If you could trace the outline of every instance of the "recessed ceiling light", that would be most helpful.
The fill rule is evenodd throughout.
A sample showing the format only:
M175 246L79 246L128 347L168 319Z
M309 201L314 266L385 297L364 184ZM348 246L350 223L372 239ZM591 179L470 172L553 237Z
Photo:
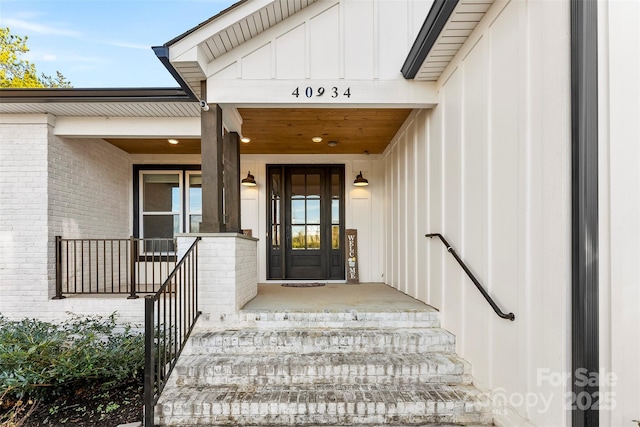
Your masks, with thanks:
M320 143L322 141L322 137L321 137L315 136L317 137L313 137L312 140L315 143Z
M178 144L180 142L176 139L170 139L166 140L171 144L174 145Z
M252 140L251 139L247 137L244 137L240 138L240 140L242 143L248 143Z
M334 147L338 145L338 142L333 140L332 141L328 141L327 145L330 147Z

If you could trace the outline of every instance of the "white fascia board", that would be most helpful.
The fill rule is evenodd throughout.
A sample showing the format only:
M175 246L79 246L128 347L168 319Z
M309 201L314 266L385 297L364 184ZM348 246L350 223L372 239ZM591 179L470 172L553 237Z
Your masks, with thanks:
M179 73L180 71L180 64L186 64L190 66L197 64L201 75L201 81L206 79L205 71L208 66L207 62L207 58L201 47L195 46L187 51L176 57L170 49L169 53L170 57L170 62ZM189 80L183 76L182 76L185 81Z
M208 67L208 58L206 54L204 49L205 49L203 45L199 45L197 46L196 57L196 61L197 61L201 71L202 71L203 76L203 80L206 79L206 71Z
M54 134L58 136L69 137L108 138L164 138L168 137L187 138L199 138L201 130L200 117L94 117L58 117L54 129Z
M236 108L224 108L223 111L223 126L230 132L236 132L242 136L242 128L243 120L240 114Z
M170 62L174 64L182 62L193 63L198 63L203 73L207 66L207 58L205 54L200 46L193 46L192 48L186 51L179 54L174 53L171 49L169 50Z
M400 74L397 80L382 81L342 80L221 80L209 79L207 85L207 99L209 103L215 103L225 106L242 107L253 107L328 108L339 106L365 108L433 108L438 102L438 95L435 82L405 80ZM321 96L317 96L321 87L325 93ZM298 88L298 97L292 94ZM349 96L344 94L348 91ZM309 93L307 88L311 88Z
M258 11L264 7L274 2L273 0L252 0L235 8L183 38L169 47L171 51L175 51L176 57L205 41L217 33Z
M54 126L56 122L56 116L49 114L0 114L0 124L47 124L51 126Z
M98 117L59 117L55 123L54 134L58 136L69 137L114 138L126 138L130 137L141 138L173 137L192 138L200 138L201 122L200 117L178 118L166 118ZM223 126L230 132L236 132L242 135L242 126L243 120L236 108L225 108L223 112Z

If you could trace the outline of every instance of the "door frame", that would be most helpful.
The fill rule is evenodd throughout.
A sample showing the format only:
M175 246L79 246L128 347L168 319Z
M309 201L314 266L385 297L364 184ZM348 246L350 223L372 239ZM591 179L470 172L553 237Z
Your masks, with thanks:
M267 188L266 195L266 227L267 231L266 246L266 281L307 281L311 280L318 281L346 281L345 249L344 243L346 228L345 222L346 214L346 168L344 164L296 164L266 164L266 171ZM332 250L328 248L325 263L325 278L319 278L299 279L288 277L286 273L287 245L286 222L285 218L286 214L285 202L287 204L286 190L286 177L288 169L308 168L322 168L326 170L325 181L326 186L331 186L331 174L337 169L340 174L340 197L339 228L340 254L338 258L338 264L339 276L331 276L331 266ZM280 229L280 245L279 265L274 266L272 262L274 251L272 243L273 235L273 217L272 196L273 192L272 183L272 171L280 171L281 181L279 190L281 191L279 211L280 219L279 225ZM331 207L326 200L321 210L329 213L326 219L331 222ZM332 196L329 192L329 201ZM332 224L328 224L329 230Z

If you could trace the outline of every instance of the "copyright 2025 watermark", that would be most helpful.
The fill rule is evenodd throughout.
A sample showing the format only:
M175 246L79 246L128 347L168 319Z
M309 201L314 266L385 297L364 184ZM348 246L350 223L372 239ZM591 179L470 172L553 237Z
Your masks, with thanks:
M539 391L523 393L513 392L508 392L503 388L494 389L491 395L491 403L496 410L507 407L518 408L524 408L542 413L549 411L551 406L562 405L568 410L612 410L616 407L615 393L611 391L604 391L600 389L609 390L613 389L617 381L617 376L613 373L602 370L598 372L590 372L586 369L578 368L573 376L571 372L559 372L546 368L539 368L536 373L536 385ZM577 392L570 385L574 385L581 390Z
M605 390L612 390L617 383L618 379L617 375L602 368L598 371L591 371L586 368L577 368L572 376L572 372L555 372L547 368L539 368L536 375L538 387L547 386L558 388L565 388L571 384L573 386L571 391L564 392L565 405L568 410L613 410L616 405L615 392ZM584 390L574 391L576 388Z

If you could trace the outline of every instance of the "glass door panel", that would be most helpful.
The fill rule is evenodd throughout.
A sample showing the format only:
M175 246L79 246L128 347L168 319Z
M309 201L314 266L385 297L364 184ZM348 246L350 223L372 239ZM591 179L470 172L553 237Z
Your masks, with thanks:
M268 277L286 279L344 279L344 263L342 253L344 206L344 166L307 165L273 166L268 167L270 202L269 217L270 243L268 247L269 253Z
M322 210L327 200L325 192L321 191L325 176L324 169L316 166L300 167L293 166L285 168L285 209L286 232L287 234L285 252L285 278L300 279L320 279L326 276L326 254L323 250L322 228L326 226L326 219L323 224Z
M282 200L284 191L283 182L283 168L279 167L267 167L269 200L268 213L269 231L267 253L268 260L267 265L267 278L283 278L284 274L283 269L284 258L282 248L283 243L282 216Z
M290 231L292 238L291 250L313 250L321 248L321 235L320 231L321 217L320 174L291 174L291 197L290 204L291 220Z
M336 173L331 173L331 235L332 249L340 249L341 245L341 211L342 189L342 184L340 178L340 174Z

